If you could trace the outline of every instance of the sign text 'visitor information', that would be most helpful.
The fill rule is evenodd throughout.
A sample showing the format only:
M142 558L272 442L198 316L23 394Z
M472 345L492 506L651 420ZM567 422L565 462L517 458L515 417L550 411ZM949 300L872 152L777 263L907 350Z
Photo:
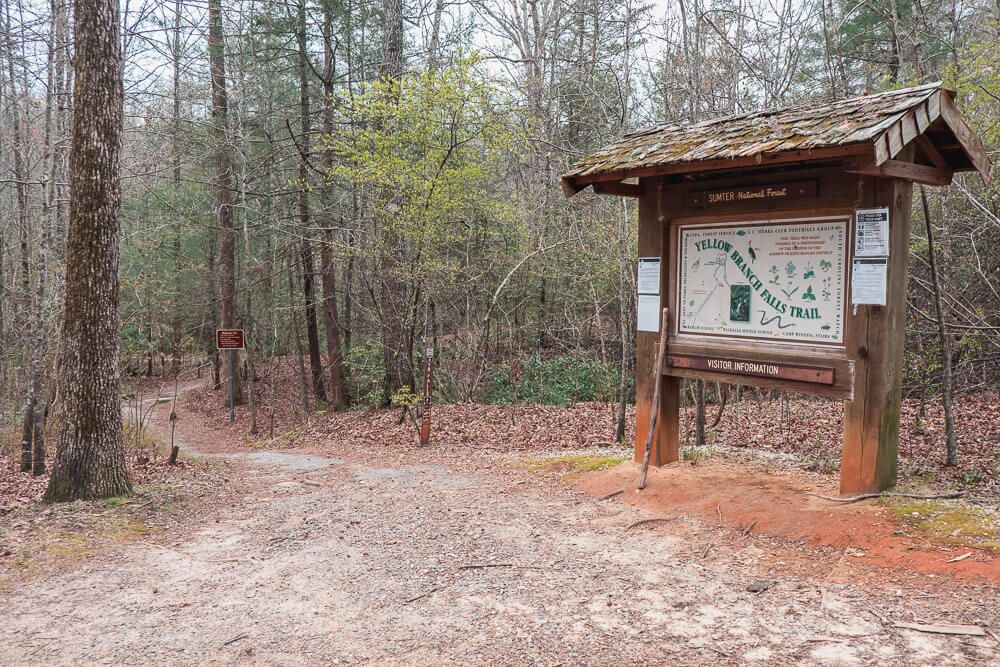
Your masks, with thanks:
M240 329L219 329L216 331L217 345L217 349L221 350L238 349L244 349L244 330Z
M770 378L829 385L834 382L834 370L830 367L811 366L772 361L761 361L691 355L667 354L667 365L671 367L705 371Z
M678 291L678 332L737 337L764 338L790 342L839 343L843 341L847 229L847 219L778 223L753 223L681 227Z

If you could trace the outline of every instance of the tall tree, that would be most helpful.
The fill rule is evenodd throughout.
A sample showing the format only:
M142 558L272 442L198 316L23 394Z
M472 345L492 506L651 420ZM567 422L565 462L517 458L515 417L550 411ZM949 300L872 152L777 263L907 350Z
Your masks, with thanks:
M120 166L123 114L122 54L119 33L119 16L117 0L78 0L74 11L75 79L72 140L70 158L70 208L67 243L65 303L57 381L58 407L55 460L45 499L50 502L129 495L133 489L126 464L120 397L119 356L119 258L121 190Z
M307 28L305 0L298 0L296 33L298 52L297 66L299 77L300 108L299 175L298 212L301 229L300 251L307 336L313 392L318 400L326 401L326 396L320 352L318 325L315 302L314 277L315 272L312 246L310 238L309 163L311 146L310 91L309 81L310 71L307 48Z
M228 133L228 113L229 109L226 79L224 36L222 18L221 0L208 0L209 22L208 46L210 65L212 96L212 130L215 141L217 208L219 247L218 281L221 306L220 313L220 327L224 329L237 328L236 297L236 230L234 226L232 199L233 162ZM224 360L222 385L234 387L237 403L241 398L241 385L237 365L230 362L236 355L226 354Z

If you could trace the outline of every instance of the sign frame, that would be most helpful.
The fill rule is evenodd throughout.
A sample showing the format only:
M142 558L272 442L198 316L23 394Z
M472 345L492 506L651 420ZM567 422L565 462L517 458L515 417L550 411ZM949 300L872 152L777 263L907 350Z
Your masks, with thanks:
M672 275L671 297L674 313L671 333L678 337L703 337L724 344L726 340L741 341L759 341L784 346L821 346L842 349L846 343L846 328L850 295L850 273L851 249L853 242L853 218L846 214L823 216L797 217L770 217L764 218L753 216L743 219L712 222L677 219L671 223L671 237L677 241L671 245L677 249L669 258L672 263ZM703 331L682 330L680 320L683 309L680 302L684 283L682 276L684 261L683 234L684 230L723 229L757 227L776 227L799 224L818 224L823 223L844 224L842 253L838 259L840 263L840 282L844 291L840 294L839 327L839 338L834 340L794 339L748 334L734 334Z

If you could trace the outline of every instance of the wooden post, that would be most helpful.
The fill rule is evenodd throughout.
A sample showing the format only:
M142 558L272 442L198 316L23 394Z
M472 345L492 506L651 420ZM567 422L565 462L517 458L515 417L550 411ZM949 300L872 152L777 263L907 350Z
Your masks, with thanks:
M655 408L659 411L655 423L649 464L657 467L678 460L679 426L679 378L667 376L663 377L659 405L653 403L653 368L655 364L659 332L636 332L636 415L635 462L642 463L645 454L644 447L650 421L650 411ZM668 269L668 237L661 199L660 178L645 178L640 181L642 194L639 200L638 225L638 256L643 257L661 257L661 272L660 302L662 307L667 306L669 290L673 288Z
M847 316L847 355L855 360L853 398L845 404L840 489L842 495L882 491L895 485L905 330L907 271L911 226L912 183L903 180L863 177L862 207L888 207L890 244L886 306L861 305L855 310L849 304Z
M653 387L654 385L652 404L659 405L661 390L664 378L664 370L669 326L669 308L663 308L660 320L660 336L658 344L656 360L653 371ZM659 411L650 409L650 417L643 449L643 457L638 485L638 489L644 489L646 482L652 447L652 443Z
M424 385L423 398L421 414L422 419L420 428L419 437L420 445L425 446L429 444L430 434L430 420L431 404L432 382L432 363L434 350L432 346L425 349L425 362Z

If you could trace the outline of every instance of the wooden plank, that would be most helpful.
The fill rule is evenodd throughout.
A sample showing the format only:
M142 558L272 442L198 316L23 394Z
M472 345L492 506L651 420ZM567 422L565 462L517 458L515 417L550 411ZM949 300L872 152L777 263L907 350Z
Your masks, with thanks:
M943 92L940 95L940 109L941 115L961 145L963 150L980 175L984 184L988 184L991 177L991 163L988 155L981 141L969 128L961 117L956 106L949 95Z
M679 458L679 382L674 378L664 378L659 404L654 406L652 398L653 389L652 375L656 357L659 332L636 332L636 362L635 379L636 383L635 462L642 463L644 450L651 410L658 410L649 464L658 467ZM660 178L644 178L640 180L642 195L639 199L638 232L638 256L662 258L662 264L666 264L669 256L665 221L662 217L663 206ZM661 307L665 306L665 295L669 294L669 271L661 270Z
M566 198L570 198L586 186L578 185L574 179L570 177L564 177L560 179L560 185L564 195Z
M907 145L919 135L914 110L906 113L900 121L901 132L903 145Z
M599 182L592 185L595 194L636 198L641 197L642 191L641 185L636 184L618 182Z
M890 159L890 155L887 137L886 138L885 132L874 141L875 164L880 165Z
M749 199L728 204L717 211L690 204L691 196L700 192L749 187L780 186L789 182L789 172L785 169L777 169L767 172L736 176L725 174L708 174L698 180L678 183L670 185L670 213L674 220L672 224L682 222L687 223L694 219L712 222L720 222L730 219L737 220L760 219L753 216L760 214L765 220L774 217L788 217L788 212L801 211L800 217L814 217L823 214L816 211L841 206L850 213L856 193L856 178L844 174L844 165L836 167L809 168L805 166L795 171L796 181L814 181L817 185L816 196L785 202L775 202L764 199Z
M916 146L920 153L936 167L943 170L951 170L947 162L933 143L927 136L921 134L916 139Z
M783 364L791 366L818 367L832 369L832 383L828 385L802 382L791 379L699 370L674 366L667 369L666 374L680 377L697 378L845 399L851 399L854 385L854 363L848 356L843 347L793 344L758 341L730 340L706 340L701 336L681 335L671 337L668 343L671 355L677 356L730 357L744 360Z
M927 100L917 107L915 111L915 118L917 125L918 133L923 134L928 129L931 124L931 121L928 114L927 105Z
M897 178L937 186L948 185L952 182L953 172L949 169L944 169L898 160L889 160L878 166L872 163L857 169L846 170L850 173L868 176L876 176L882 178Z
M896 122L888 128L884 134L887 138L889 147L889 155L890 159L895 158L902 150L904 145L902 139L900 127L900 123Z
M675 378L700 379L738 385L759 387L763 389L776 390L847 401L852 399L852 389L848 387L796 382L788 380L768 378L726 373L706 373L702 371L682 368L668 367L665 375Z
M941 115L941 111L940 107L942 95L944 95L943 91L938 91L938 92L929 97L926 102L928 118L930 123L934 123Z
M722 355L688 355L668 354L666 363L669 367L703 371L709 375L713 373L726 373L741 376L786 380L814 384L833 385L834 371L833 367L790 364L774 359L756 360L742 359L727 353Z
M583 186L597 182L608 181L620 181L626 178L709 172L714 171L744 169L799 162L822 161L871 154L872 147L868 142L848 145L809 150L797 150L774 153L766 153L755 156L742 158L710 160L701 162L690 162L590 174L572 175L562 180L571 179L576 185Z
M845 404L840 489L842 495L881 491L895 485L902 380L908 255L911 222L910 217L912 184L904 180L865 177L859 207L888 207L890 212L890 251L888 271L888 303L885 307L862 305L848 311L846 353L854 360L855 386L853 398ZM911 158L914 150L911 146L904 153L904 157Z
M776 203L788 205L789 202L816 197L818 192L818 184L814 179L805 181L783 182L737 186L722 189L693 191L688 193L687 200L688 206L698 208L721 208L737 206L753 201L767 202L772 205Z

